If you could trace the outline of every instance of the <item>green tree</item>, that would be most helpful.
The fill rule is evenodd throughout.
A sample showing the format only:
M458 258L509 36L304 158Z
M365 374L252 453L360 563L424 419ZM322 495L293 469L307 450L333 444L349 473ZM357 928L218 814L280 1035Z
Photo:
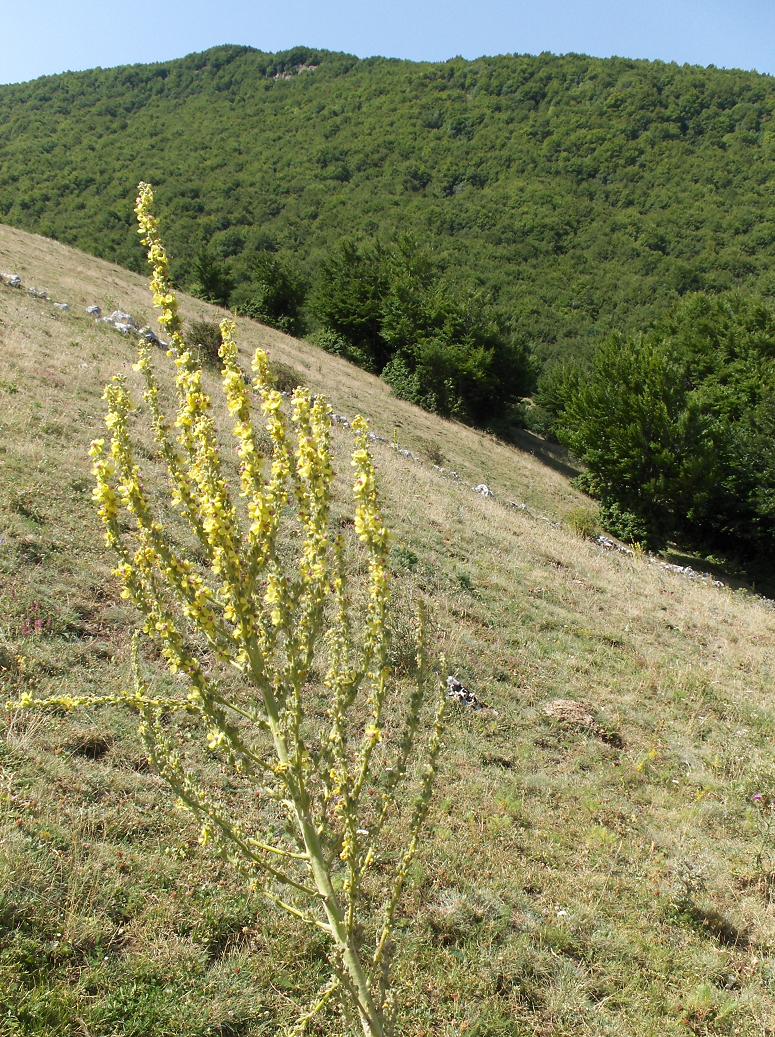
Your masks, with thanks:
M358 354L362 355L374 370L380 371L390 358L390 350L382 334L382 306L387 287L387 274L383 258L378 247L370 244L360 244L352 239L341 239L321 264L312 299L312 314L322 326L336 333Z
M215 250L208 243L199 247L193 265L194 281L192 287L192 292L206 301L227 307L234 285L230 275L227 262L217 254Z
M587 368L555 375L544 389L544 399L556 412L555 430L589 468L591 489L601 498L605 509L623 525L634 515L657 543L674 536L748 555L775 547L775 467L772 450L775 407L775 312L760 300L738 295L714 297L698 293L683 302L648 335L611 338L598 348Z
M253 264L252 275L249 282L240 286L232 293L231 304L235 311L293 335L299 334L303 329L301 314L307 290L306 284L295 263L286 256L265 251L258 254Z

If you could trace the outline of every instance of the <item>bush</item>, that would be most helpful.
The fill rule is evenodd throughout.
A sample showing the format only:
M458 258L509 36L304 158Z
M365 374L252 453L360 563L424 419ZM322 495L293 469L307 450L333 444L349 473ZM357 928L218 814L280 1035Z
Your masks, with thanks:
M272 383L278 391L290 393L298 387L303 387L305 383L303 376L291 366L280 361L270 360L269 365L269 372Z
M585 539L593 539L600 533L600 515L598 509L594 510L587 508L575 508L566 514L565 519L566 525L577 535Z
M739 555L761 555L775 548L775 368L775 312L759 300L737 296L717 297L695 295L682 302L673 313L648 335L610 339L598 348L586 370L553 375L545 394L556 416L556 432L588 467L590 487L602 501L601 518L616 535L634 542L660 544L672 537L688 540L706 549L718 547Z
M199 250L194 262L194 281L191 287L192 294L209 302L223 306L228 306L230 295L234 286L226 261L215 253L209 246L203 245Z
M301 310L306 296L307 286L292 260L268 251L259 254L254 261L252 275L247 283L240 286L232 293L231 304L234 311L292 335L297 335L302 331Z
M349 361L368 371L374 372L373 359L363 350L350 343L340 334L331 328L321 327L312 332L308 339L313 344L326 351Z
M656 546L653 534L641 517L631 511L624 510L617 502L610 500L601 504L599 512L600 521L605 531L626 543L643 547Z
M190 322L187 331L187 337L195 354L195 358L198 364L220 364L219 352L222 344L221 328L218 323L204 320Z
M448 282L433 258L407 237L388 246L362 245L345 240L323 265L313 299L313 312L331 338L326 347L360 363L382 374L397 396L444 415L479 424L496 420L507 411L513 417L512 403L527 390L531 376L527 347L517 341L496 313L487 295Z

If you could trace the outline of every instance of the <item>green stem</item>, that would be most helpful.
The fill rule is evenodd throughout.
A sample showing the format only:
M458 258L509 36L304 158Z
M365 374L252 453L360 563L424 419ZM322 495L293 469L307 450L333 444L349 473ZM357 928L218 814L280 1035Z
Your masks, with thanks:
M263 681L264 700L270 729L279 763L294 776L286 782L309 861L314 883L321 898L331 934L357 997L357 1005L364 1037L385 1037L384 1022L370 991L366 974L358 952L354 933L349 933L343 910L335 892L317 831L302 790L295 779L301 777L295 770L281 725L278 706L270 687Z

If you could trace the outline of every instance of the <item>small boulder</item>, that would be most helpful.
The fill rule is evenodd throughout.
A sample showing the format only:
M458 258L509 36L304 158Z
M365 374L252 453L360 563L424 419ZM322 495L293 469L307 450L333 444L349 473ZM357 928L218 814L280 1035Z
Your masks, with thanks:
M58 303L53 303L54 307L62 312L69 312L70 308L69 304L62 302Z
M493 491L485 484L479 484L472 488L476 493L486 498L492 498L495 496Z
M128 335L132 332L138 330L130 324L123 322L112 322L112 324L116 331L117 331L124 335Z
M92 316L96 319L101 317L102 313L101 307L97 305L93 305L86 308L86 313Z
M4 283L8 286L14 288L22 288L22 280L19 275L11 273L0 273L0 282Z
M159 341L158 337L150 327L145 326L138 330L138 336L151 344L159 345Z
M139 330L139 325L135 319L130 314L123 311L115 310L105 319L116 326L121 325L127 325L131 330Z
M39 299L48 300L49 297L47 291L31 287L26 290L31 297Z
M447 676L447 697L470 709L477 711L490 708L476 696L477 695L468 689L453 675Z

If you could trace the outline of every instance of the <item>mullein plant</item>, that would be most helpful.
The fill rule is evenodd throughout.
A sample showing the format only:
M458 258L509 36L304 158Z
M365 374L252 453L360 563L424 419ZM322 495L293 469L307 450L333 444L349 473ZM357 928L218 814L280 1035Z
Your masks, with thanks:
M106 389L108 436L92 444L95 497L124 595L144 617L142 632L157 644L174 679L151 690L140 660L140 633L133 641L131 688L102 695L38 699L26 694L13 706L66 709L123 703L139 715L139 729L152 765L200 825L200 839L239 868L252 888L299 921L325 933L330 947L330 979L293 1031L301 1033L327 1006L339 1009L348 1027L370 1037L394 1034L400 1011L388 978L398 911L427 817L441 744L445 695L426 651L423 613L418 616L416 669L410 692L398 703L389 665L389 536L380 511L365 419L353 421L354 523L366 586L358 599L346 576L344 536L332 530L332 411L326 400L298 387L288 404L272 385L267 355L256 351L251 386L239 365L234 322L222 320L222 386L231 420L239 471L239 491L229 483L213 416L213 404L186 343L149 185L141 182L135 211L151 271L151 290L176 368L176 417L166 415L148 344L141 344L138 365L158 455L168 475L173 508L184 518L196 549L185 553L144 486L129 424L134 406L124 379L116 376ZM250 809L238 793L217 793L200 764L216 755L233 789L241 783L250 791Z

